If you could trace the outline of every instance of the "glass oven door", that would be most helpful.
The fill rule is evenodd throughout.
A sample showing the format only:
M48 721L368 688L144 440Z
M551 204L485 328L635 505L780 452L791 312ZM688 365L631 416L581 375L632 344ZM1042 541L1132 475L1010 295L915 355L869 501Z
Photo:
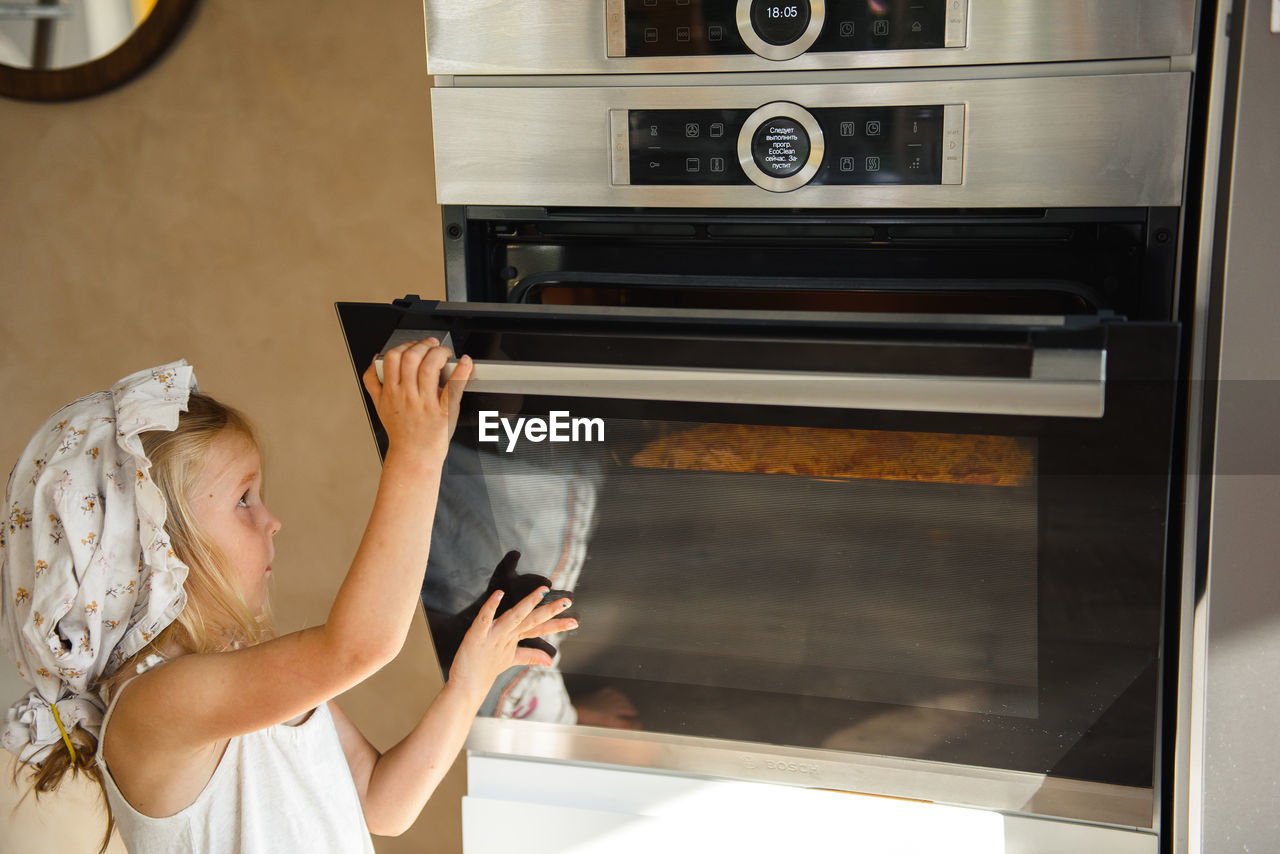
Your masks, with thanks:
M964 317L693 311L407 302L339 306L356 366L398 340L434 334L477 362L444 477L423 598L443 667L451 658L459 620L484 594L492 572L509 550L521 551L519 568L572 593L581 628L559 639L555 668L508 671L490 696L476 736L500 752L745 776L1141 827L1152 827L1177 327L1089 317Z

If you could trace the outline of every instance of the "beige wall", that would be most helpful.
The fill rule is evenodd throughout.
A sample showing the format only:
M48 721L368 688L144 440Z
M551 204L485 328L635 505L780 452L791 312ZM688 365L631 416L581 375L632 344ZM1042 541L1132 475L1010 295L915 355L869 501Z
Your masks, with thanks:
M443 296L439 212L435 204L421 2L414 0L353 4L339 0L276 0L267 4L205 0L177 47L143 77L105 96L71 104L33 105L0 99L0 461L6 472L35 428L61 404L139 369L182 356L193 362L202 387L251 413L266 440L268 499L286 525L277 539L275 604L278 624L286 631L322 621L362 530L378 477L377 458L332 305L335 300L387 300L411 292ZM397 663L340 701L376 744L385 747L408 730L440 683L420 620ZM0 851L92 851L102 824L71 796L56 795L12 813L8 758L0 767ZM414 828L401 839L377 841L379 852L458 850L461 776L457 768ZM8 675L0 683L6 708L15 685Z

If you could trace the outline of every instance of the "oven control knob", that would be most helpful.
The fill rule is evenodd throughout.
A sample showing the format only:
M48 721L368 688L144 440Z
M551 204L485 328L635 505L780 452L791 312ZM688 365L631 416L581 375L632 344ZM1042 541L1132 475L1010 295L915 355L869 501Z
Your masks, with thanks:
M762 57L773 60L787 60L800 55L813 45L821 31L825 20L825 0L736 0L736 23L742 39L751 50Z
M739 133L737 146L739 161L745 173L756 185L774 192L787 192L801 187L816 174L822 162L824 143L821 127L811 113L792 102L774 102L758 108L746 119Z

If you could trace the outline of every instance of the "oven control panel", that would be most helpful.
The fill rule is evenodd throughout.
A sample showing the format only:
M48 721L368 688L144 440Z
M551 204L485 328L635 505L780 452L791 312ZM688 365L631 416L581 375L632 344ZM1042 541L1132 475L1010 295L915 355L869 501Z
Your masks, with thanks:
M870 51L933 49L964 46L968 0L607 0L608 53L609 57L670 57L755 55L772 60L788 60L806 53L840 53Z
M787 192L808 185L906 185L962 183L964 104L891 105L808 108L786 101L776 101L754 109L643 109L610 111L614 185L757 186L775 192Z

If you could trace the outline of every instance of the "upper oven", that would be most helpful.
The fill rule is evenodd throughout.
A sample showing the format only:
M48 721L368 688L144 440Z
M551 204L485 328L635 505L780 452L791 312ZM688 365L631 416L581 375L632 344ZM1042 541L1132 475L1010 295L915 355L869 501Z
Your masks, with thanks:
M432 0L426 4L429 72L435 75L577 75L877 68L1157 58L1192 54L1196 0L796 0L489 0Z
M1178 595L1175 542L1186 296L1179 288L1193 120L1193 2L1021 3L984 0L427 3L437 197L442 206L446 297L338 306L356 370L405 337L436 335L476 364L443 479L423 602L445 672L463 621L509 550L521 551L519 567L573 593L581 628L559 640L555 667L507 672L487 700L468 745L476 753L802 785L970 807L1026 820L1043 840L1104 831L1111 851L1156 851L1169 777L1171 605ZM1007 850L1072 851L1070 844L1032 844Z

